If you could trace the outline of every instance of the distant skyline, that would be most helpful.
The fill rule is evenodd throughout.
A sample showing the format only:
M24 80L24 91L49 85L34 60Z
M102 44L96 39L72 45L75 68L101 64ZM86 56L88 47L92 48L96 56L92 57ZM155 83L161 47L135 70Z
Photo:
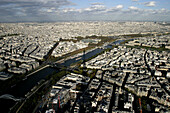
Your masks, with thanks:
M170 0L0 0L0 22L42 22L73 21L170 21Z

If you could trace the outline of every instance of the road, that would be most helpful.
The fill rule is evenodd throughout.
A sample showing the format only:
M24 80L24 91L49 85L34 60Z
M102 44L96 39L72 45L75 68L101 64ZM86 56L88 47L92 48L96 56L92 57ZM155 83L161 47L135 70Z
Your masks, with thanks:
M159 84L163 91L169 95L170 95L169 91L158 81L160 80L157 80L154 73L156 72L153 70L151 70L151 69L147 62L146 57L147 51L145 51L144 57L145 65L146 65L149 72L151 72L151 76L154 77L155 81L156 79L157 84Z

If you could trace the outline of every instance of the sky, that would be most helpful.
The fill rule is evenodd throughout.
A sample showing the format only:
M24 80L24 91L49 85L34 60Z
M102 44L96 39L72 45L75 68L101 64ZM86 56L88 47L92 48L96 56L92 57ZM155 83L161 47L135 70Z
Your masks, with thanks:
M65 21L170 21L170 0L0 0L0 22L44 22Z

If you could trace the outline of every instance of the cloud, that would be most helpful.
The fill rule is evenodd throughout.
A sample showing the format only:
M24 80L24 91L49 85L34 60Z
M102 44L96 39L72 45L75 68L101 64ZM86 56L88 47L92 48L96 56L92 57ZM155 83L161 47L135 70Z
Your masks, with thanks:
M138 8L133 6L131 6L127 9L134 10L138 10Z
M97 12L97 14L100 13L105 12L106 8L104 5L98 4L93 4L92 6L81 10L83 11L83 12L96 14Z
M131 0L134 2L138 2L140 0Z
M101 3L93 3L89 6L85 8L74 8L75 4L71 2L68 0L14 0L0 0L0 21L9 21L7 22L14 21L12 22L19 21L47 21L68 20L127 20L125 19L133 20L137 20L141 19L142 20L152 19L154 20L159 19L165 20L165 19L169 20L170 18L170 11L166 9L142 9L135 6L130 6L127 8L120 4L116 6L111 7L107 7L105 4ZM156 2L152 1L151 2L147 2L141 3L144 5L152 7L155 6ZM69 6L69 8L65 8L65 6Z
M90 7L77 9L75 8L65 8L60 10L59 13L66 13L70 15L70 13L72 14L79 13L83 14L81 13L86 14L97 14L102 13L106 11L106 9L105 5L104 5L101 3L92 3Z
M103 5L103 3L95 2L97 3L91 3L91 5Z
M123 5L117 5L116 8L118 9L122 9L123 7Z
M10 5L15 4L21 7L36 7L34 6L43 7L49 7L53 6L60 7L61 6L73 4L74 3L69 2L71 1L65 0L14 0L16 1L12 0L0 0L0 6L7 5L8 4L12 4Z
M117 6L107 9L106 8L106 13L112 13L121 12L123 7L123 5L117 5Z
M62 13L60 14L65 13L70 14L70 13L74 14L72 13L81 13L82 11L82 9L70 8L66 8L64 9L59 11L59 13Z
M56 10L63 6L71 5L75 5L73 3L67 0L0 0L0 14L4 13L3 14L3 15L10 16L17 16L21 15L23 16L27 16L31 17L29 16L37 17L41 15L44 15L46 13L51 13L55 10L51 9L53 6Z
M129 6L127 10L123 10L122 12L123 12L123 14L126 14L126 15L131 15L133 18L135 18L135 16L137 16L137 15L139 16L144 14L144 10L134 6ZM134 16L134 15L136 15Z
M145 2L144 5L150 7L155 7L156 6L156 2L155 1L151 1L149 2Z
M60 13L75 14L75 13L88 15L97 14L105 14L109 13L118 12L122 10L123 6L124 5L118 5L114 7L110 8L108 8L104 5L100 3L94 3L96 4L92 3L90 7L77 9L75 8L66 8L60 11Z

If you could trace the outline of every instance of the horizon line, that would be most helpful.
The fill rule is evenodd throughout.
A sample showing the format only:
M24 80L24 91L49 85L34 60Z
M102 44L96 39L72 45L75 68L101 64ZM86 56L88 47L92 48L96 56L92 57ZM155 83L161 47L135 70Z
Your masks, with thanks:
M0 22L1 23L53 23L57 22L55 23L60 22L168 22L169 24L170 21L161 21L147 20L59 20L55 21L19 21L13 22L15 21L11 22L13 21L4 21Z

